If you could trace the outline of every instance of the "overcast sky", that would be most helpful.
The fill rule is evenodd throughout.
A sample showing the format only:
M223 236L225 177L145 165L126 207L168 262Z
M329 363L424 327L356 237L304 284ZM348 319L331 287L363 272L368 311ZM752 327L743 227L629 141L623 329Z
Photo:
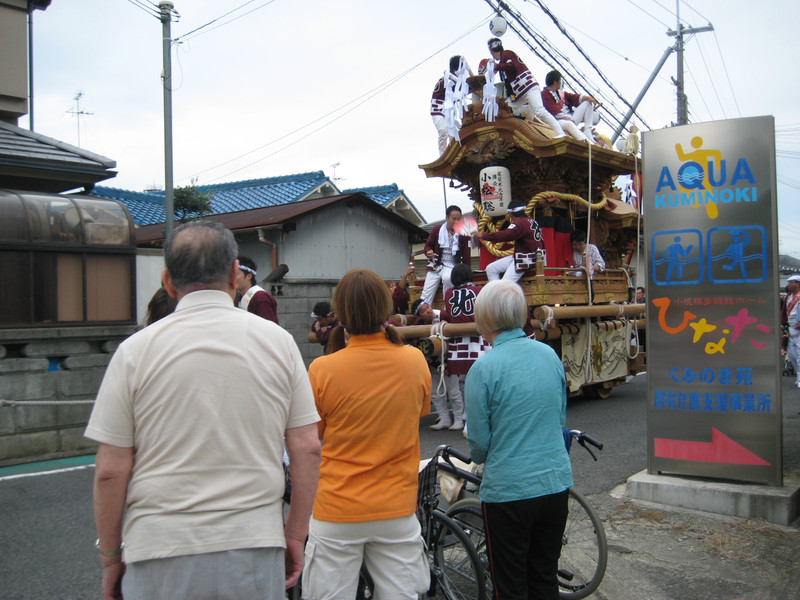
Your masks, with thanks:
M431 90L453 54L464 54L474 71L486 52L492 8L483 0L337 0L175 0L180 20L173 23L173 123L175 185L218 183L322 170L342 189L396 183L429 221L444 217L442 180L426 178L418 166L437 159L436 134L428 113ZM161 23L150 0L54 0L48 10L34 12L34 56L35 130L41 133L77 145L91 151L116 160L119 176L102 184L133 190L164 186ZM800 4L794 0L770 2L766 11L751 0L709 0L680 4L680 15L687 26L714 25L714 32L694 35L685 46L686 84L691 122L773 114L776 126L781 252L800 256L800 81L798 73ZM667 47L675 41L665 33L676 26L676 0L543 0L546 5L625 98L632 103ZM676 119L673 53L640 106L641 116L651 129L666 127ZM608 95L609 90L564 35L557 30L536 1L512 0L511 5ZM541 83L551 67L536 57L510 30L503 38L505 47L516 51ZM447 188L447 202L470 208L467 195Z

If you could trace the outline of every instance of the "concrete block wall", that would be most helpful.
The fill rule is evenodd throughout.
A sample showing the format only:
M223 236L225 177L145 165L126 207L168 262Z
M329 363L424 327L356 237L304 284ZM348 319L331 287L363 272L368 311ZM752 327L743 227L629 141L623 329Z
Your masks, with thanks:
M136 330L135 326L111 327L41 328L0 330L0 400L18 404L0 404L0 466L92 453L96 445L82 436L92 408L91 404L71 404L72 401L94 400L107 365L118 344ZM261 284L276 297L280 324L291 333L297 343L306 366L323 353L321 345L307 341L313 319L309 315L318 301L330 301L339 279L313 280L284 279L278 284ZM45 404L25 405L23 401L37 401Z
M102 326L41 328L0 330L0 399L7 402L0 405L0 466L88 453L94 450L94 444L82 436L93 405L76 401L94 400L107 365L118 344L136 330L134 325L120 326ZM33 400L36 404L24 404Z
M306 367L317 357L323 354L322 346L317 343L309 343L307 339L313 320L310 316L311 311L316 303L322 301L330 302L334 290L339 280L335 279L316 280L284 279L276 284L261 284L263 288L269 291L275 296L278 307L278 315L281 326L292 334L299 348Z

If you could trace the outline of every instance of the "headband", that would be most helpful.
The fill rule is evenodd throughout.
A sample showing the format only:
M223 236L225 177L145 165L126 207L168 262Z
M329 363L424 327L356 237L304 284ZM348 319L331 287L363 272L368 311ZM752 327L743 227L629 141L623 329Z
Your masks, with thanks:
M242 271L248 272L254 276L257 274L255 270L248 267L240 264L239 267Z
M495 50L501 47L502 47L502 43L499 39L497 40L490 41L488 45L490 50Z

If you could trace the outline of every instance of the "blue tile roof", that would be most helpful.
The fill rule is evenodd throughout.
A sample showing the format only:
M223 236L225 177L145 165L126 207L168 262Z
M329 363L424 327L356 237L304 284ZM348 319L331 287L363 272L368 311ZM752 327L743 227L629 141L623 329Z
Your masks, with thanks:
M400 195L405 195L403 190L399 189L396 183L389 184L391 185L355 188L345 190L341 193L350 193L363 192L380 205L385 207ZM409 204L418 214L421 214L414 204L406 197Z
M221 214L256 208L275 206L298 201L321 185L330 181L321 170L307 173L210 185L197 186L197 190L214 195L211 204L213 214ZM138 192L96 185L91 195L119 200L127 206L136 224L141 226L165 222L164 192L160 190L145 192Z
M326 183L333 185L322 170L305 173L217 184L196 186L198 190L212 195L211 205L213 214L223 214L257 208L263 208L291 203L302 199L321 185ZM139 192L103 186L96 186L90 195L118 200L127 206L135 223L141 226L165 222L165 200L163 190ZM404 192L395 184L390 185L348 189L341 193L350 193L363 192L381 206L385 207ZM409 201L414 210L419 213L414 205Z

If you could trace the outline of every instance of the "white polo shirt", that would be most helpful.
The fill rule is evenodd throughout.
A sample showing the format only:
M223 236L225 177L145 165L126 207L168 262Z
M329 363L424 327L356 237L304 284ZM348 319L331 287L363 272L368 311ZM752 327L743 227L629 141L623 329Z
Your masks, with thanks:
M188 294L179 303L175 312L131 336L120 345L106 371L85 435L94 440L117 447L135 447L135 462L129 486L123 534L125 562L244 548L284 546L282 503L284 480L282 461L285 430L319 421L310 384L298 349L290 334L272 322L234 307L230 296L222 291L204 290Z

